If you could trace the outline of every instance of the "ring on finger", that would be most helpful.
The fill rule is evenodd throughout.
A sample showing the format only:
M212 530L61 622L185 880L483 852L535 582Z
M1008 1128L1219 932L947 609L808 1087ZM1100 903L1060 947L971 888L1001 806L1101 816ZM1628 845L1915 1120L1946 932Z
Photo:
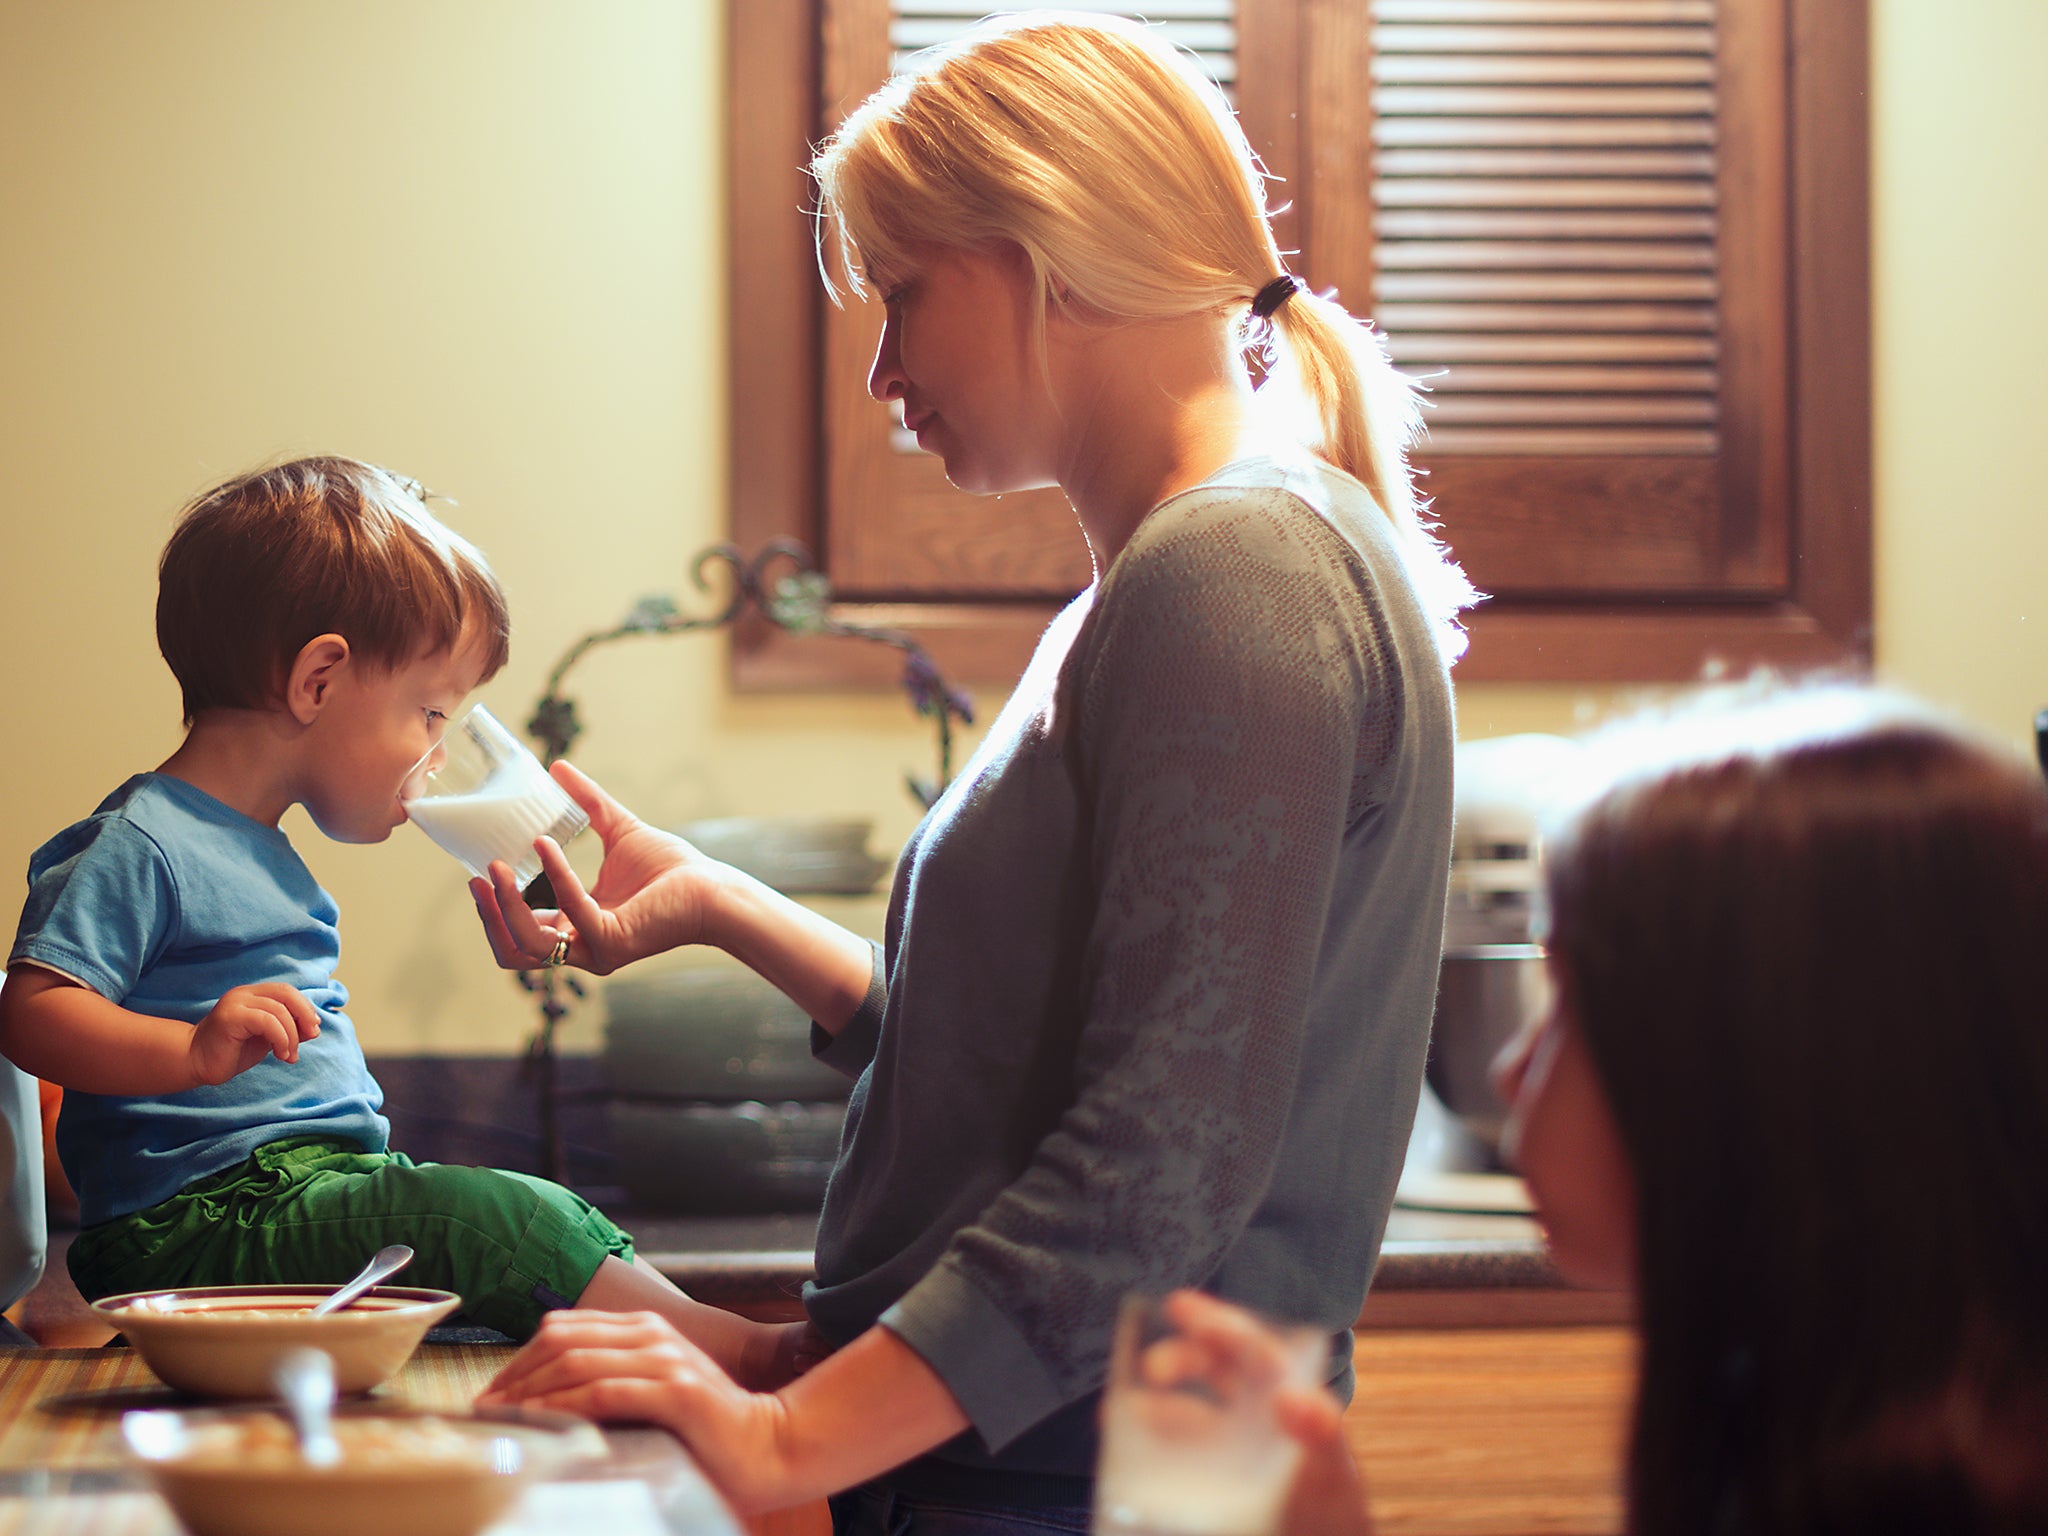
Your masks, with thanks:
M566 963L572 939L567 932L558 931L553 946L543 962L545 968L558 968Z

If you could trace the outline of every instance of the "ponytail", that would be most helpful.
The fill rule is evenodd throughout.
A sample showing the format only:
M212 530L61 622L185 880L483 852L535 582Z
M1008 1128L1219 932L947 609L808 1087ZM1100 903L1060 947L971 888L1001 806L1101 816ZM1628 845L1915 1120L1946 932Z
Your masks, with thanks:
M1267 322L1273 344L1267 378L1258 392L1300 427L1314 423L1307 447L1360 482L1392 523L1407 568L1436 627L1440 650L1451 661L1464 653L1467 641L1457 614L1481 598L1425 517L1427 502L1416 491L1407 451L1423 430L1417 386L1395 370L1380 337L1333 299L1301 286L1270 309Z

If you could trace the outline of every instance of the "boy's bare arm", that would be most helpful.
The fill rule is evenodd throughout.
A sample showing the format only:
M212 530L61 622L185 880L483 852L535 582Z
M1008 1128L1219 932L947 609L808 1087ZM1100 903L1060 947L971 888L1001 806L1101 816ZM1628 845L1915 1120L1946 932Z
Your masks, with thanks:
M318 1035L318 1015L303 995L283 983L260 983L231 989L198 1026L130 1011L69 978L29 963L16 963L0 990L0 1050L24 1071L68 1089L114 1096L158 1096L225 1081L269 1055L295 1062L300 1042Z

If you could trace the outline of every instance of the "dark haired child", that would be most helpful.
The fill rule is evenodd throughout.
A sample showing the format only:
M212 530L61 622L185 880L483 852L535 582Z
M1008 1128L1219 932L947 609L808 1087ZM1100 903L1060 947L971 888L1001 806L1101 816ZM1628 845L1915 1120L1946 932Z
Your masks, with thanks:
M57 1144L85 1225L69 1251L70 1272L87 1298L164 1286L260 1282L339 1283L385 1243L406 1242L418 1253L407 1279L461 1293L469 1319L522 1339L555 1307L659 1311L747 1376L765 1367L777 1333L691 1300L635 1256L630 1238L568 1189L517 1172L413 1162L389 1148L380 1087L366 1066L338 977L338 911L278 826L293 804L338 842L380 842L406 819L399 788L465 698L508 659L508 616L502 590L479 553L428 513L417 485L367 463L329 457L302 459L227 482L186 508L160 560L159 644L183 691L185 741L156 771L138 774L31 857L29 894L0 994L0 1049L20 1067L66 1088Z

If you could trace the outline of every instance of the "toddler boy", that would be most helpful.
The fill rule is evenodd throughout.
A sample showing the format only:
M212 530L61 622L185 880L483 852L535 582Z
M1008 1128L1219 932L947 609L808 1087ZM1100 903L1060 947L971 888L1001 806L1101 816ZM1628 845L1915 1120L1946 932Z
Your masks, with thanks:
M336 841L380 842L406 819L399 790L466 696L506 663L509 626L503 591L478 552L427 512L418 485L359 461L327 456L291 462L220 485L185 510L160 560L158 644L183 689L185 741L155 772L138 774L31 857L29 895L0 993L0 1049L21 1068L65 1087L57 1146L82 1208L69 1269L86 1298L159 1287L259 1282L340 1283L387 1242L417 1250L405 1281L459 1292L470 1320L525 1339L546 1310L571 1305L662 1312L743 1379L773 1346L753 1324L691 1300L640 1260L626 1234L568 1189L517 1172L412 1162L389 1148L380 1088L365 1064L338 978L338 911L278 826L294 803Z

